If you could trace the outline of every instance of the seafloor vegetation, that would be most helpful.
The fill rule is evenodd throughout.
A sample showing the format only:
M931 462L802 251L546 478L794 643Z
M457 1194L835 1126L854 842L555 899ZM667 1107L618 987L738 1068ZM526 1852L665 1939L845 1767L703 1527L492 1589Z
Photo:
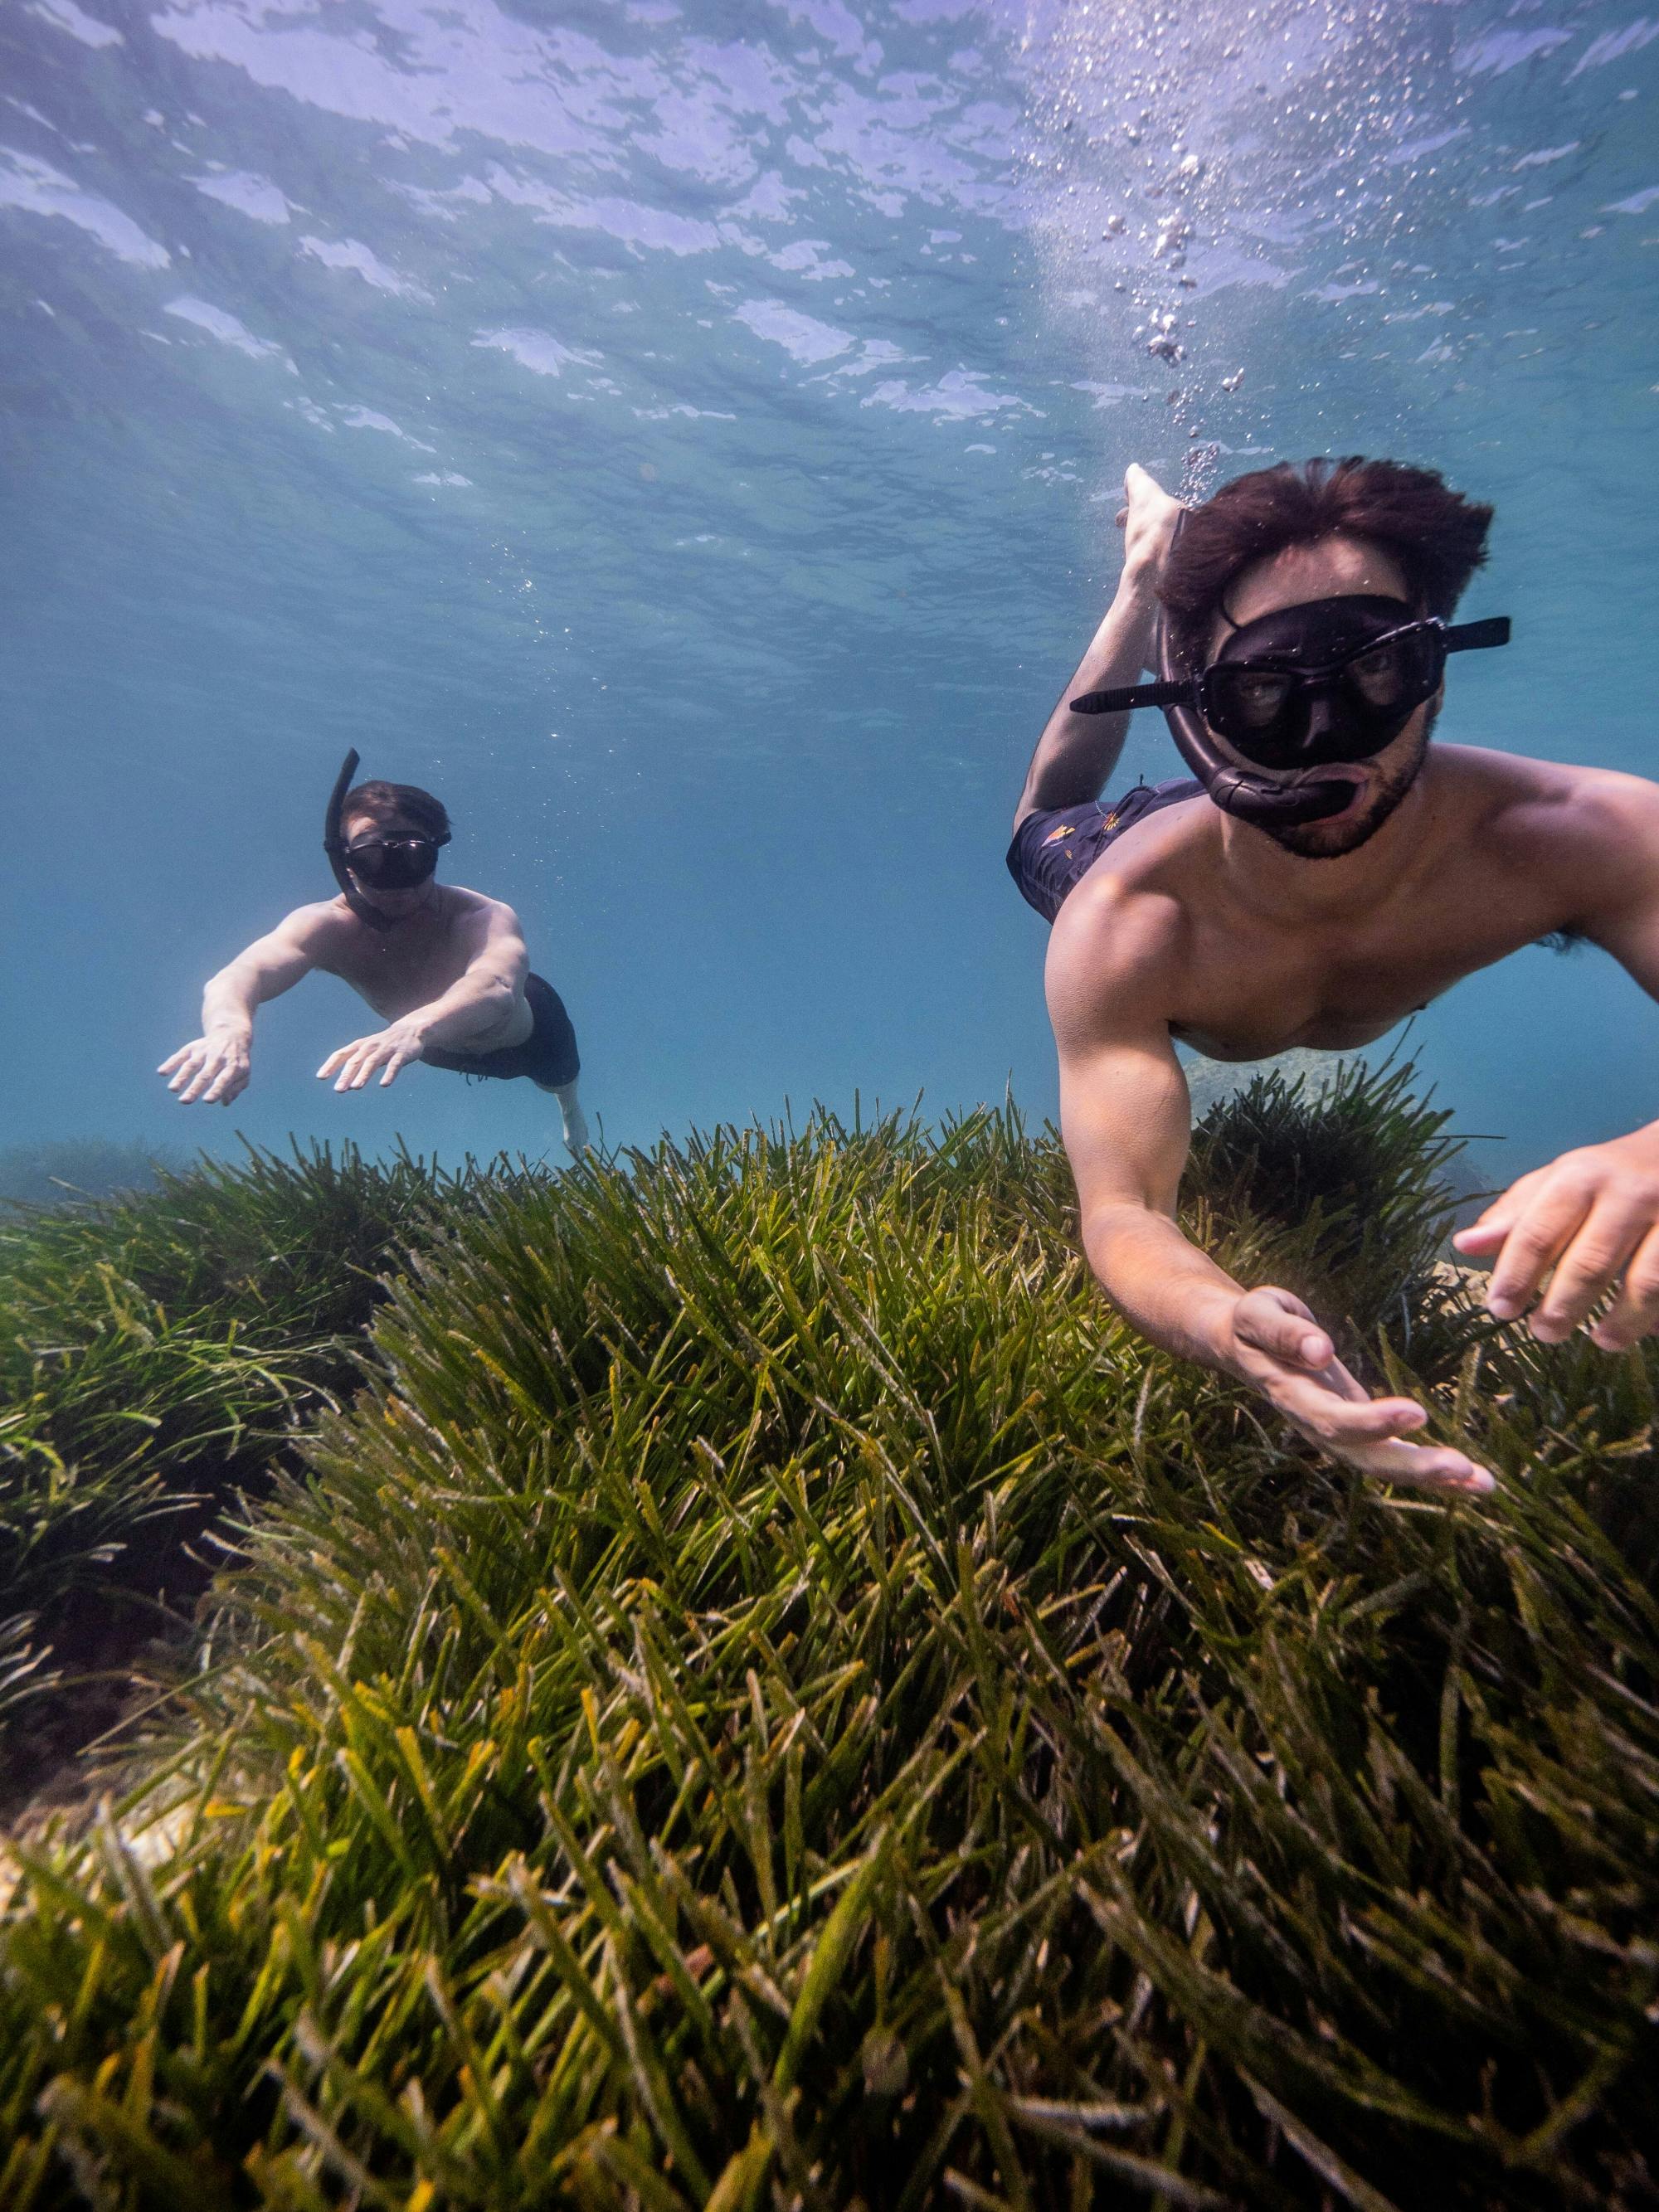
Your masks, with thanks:
M562 1179L313 1160L180 1176L119 1205L17 1220L0 1245L11 1403L0 1469L13 1749L81 1735L88 1615L176 1625L204 1543L228 1564L193 1626L112 1662L131 1705L101 1802L17 1822L0 1944L0 2203L29 2207L615 2207L1079 2206L1631 2207L1654 2203L1659 2038L1659 1758L1652 1364L1494 1330L1438 1263L1440 1122L1395 1079L1311 1100L1269 1083L1212 1115L1195 1152L1193 1210L1236 1266L1305 1288L1376 1374L1418 1382L1504 1480L1480 1508L1373 1492L1261 1424L1251 1402L1146 1352L1091 1296L1073 1251L1063 1161L991 1112L953 1127L728 1132Z

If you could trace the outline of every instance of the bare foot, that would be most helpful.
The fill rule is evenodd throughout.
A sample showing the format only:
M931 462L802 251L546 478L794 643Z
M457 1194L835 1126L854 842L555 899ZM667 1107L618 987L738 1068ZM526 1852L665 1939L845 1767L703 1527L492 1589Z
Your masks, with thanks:
M576 1159L589 1147L590 1140L586 1121L577 1092L577 1083L574 1081L568 1085L557 1087L554 1093L561 1109L563 1139L573 1159Z

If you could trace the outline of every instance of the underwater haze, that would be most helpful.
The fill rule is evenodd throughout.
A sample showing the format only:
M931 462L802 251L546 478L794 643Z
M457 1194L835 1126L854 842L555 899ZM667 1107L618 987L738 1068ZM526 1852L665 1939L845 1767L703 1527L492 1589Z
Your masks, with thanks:
M509 7L471 0L3 0L0 7L0 347L3 347L4 1146L89 1136L170 1146L353 1137L372 1150L542 1153L558 1133L553 1103L526 1083L474 1085L416 1066L390 1088L339 1098L313 1073L331 1049L380 1025L338 982L314 976L259 1017L251 1090L230 1110L179 1108L153 1071L197 1031L204 979L295 902L328 895L322 811L342 754L442 796L457 827L441 874L511 902L577 1025L588 1113L610 1144L823 1099L949 1107L1012 1092L1036 1116L1054 1109L1053 1054L1040 993L1044 933L1001 864L1027 755L1113 587L1117 489L1132 459L1193 495L1266 459L1364 451L1431 465L1498 508L1492 556L1462 611L1514 617L1511 648L1453 664L1441 736L1650 774L1655 768L1659 21L1621 0L1031 5L984 0L637 0ZM1653 1118L1659 1095L1659 1015L1601 954L1534 951L1462 985L1417 1020L1407 1042L1463 1129L1505 1135L1478 1157L1495 1178ZM1158 717L1134 726L1116 787L1178 767Z

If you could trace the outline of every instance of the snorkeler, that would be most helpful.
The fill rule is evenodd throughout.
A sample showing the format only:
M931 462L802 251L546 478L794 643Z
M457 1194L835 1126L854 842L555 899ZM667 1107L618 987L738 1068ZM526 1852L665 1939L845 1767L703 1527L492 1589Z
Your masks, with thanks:
M1306 1438L1371 1476L1448 1492L1484 1493L1494 1478L1458 1450L1410 1441L1427 1416L1408 1399L1368 1397L1307 1305L1281 1286L1237 1282L1176 1226L1176 1198L1191 1137L1189 1098L1175 1041L1224 1061L1364 1046L1465 975L1547 935L1591 940L1659 997L1659 786L1626 775L1431 742L1449 654L1504 644L1509 623L1449 621L1484 550L1492 510L1455 494L1433 471L1353 459L1279 465L1242 477L1186 512L1137 465L1125 477L1125 561L1115 601L1036 745L1007 861L1024 897L1053 923L1045 983L1059 1055L1062 1133L1078 1188L1083 1240L1093 1271L1111 1300L1152 1343L1250 1385ZM1492 1260L1486 1307L1555 1343L1592 1318L1591 1340L1613 1352L1659 1329L1659 1123L1573 1151L1520 1179L1453 1242L1466 1256ZM1161 706L1192 775L1101 801L1134 706Z
M564 1142L574 1158L589 1141L578 1090L580 1063L573 1025L556 990L529 968L519 919L505 903L434 880L438 851L451 840L449 820L441 802L420 787L371 780L349 789L359 757L353 750L346 758L329 802L324 843L341 896L297 908L210 980L204 992L202 1036L165 1060L160 1069L182 1103L230 1103L248 1085L254 1011L316 969L341 977L381 1016L387 1026L332 1053L317 1072L340 1092L362 1090L378 1070L382 1087L413 1060L476 1077L528 1078L559 1102Z

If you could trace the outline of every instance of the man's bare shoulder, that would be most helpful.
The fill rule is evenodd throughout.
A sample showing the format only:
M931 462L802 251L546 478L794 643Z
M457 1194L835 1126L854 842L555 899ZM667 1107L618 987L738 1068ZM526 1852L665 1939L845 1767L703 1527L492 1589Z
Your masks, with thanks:
M340 896L332 899L309 902L290 910L269 934L308 952L347 942L364 927Z
M1455 832L1475 860L1516 884L1553 905L1559 918L1551 927L1598 939L1634 905L1648 904L1659 866L1659 783L1623 771L1448 746L1443 765Z
M340 897L331 900L310 902L291 910L258 942L278 952L300 955L314 968L329 971L349 955L352 944L368 933Z
M506 902L459 884L447 884L441 887L443 896L453 903L454 910L483 913L503 917L516 923L519 918L515 910Z
M1124 866L1097 865L1067 896L1053 926L1045 970L1045 987L1055 1031L1137 1026L1167 1019L1167 1007L1190 932L1186 907L1158 868L1133 865L1127 857Z
M522 925L515 909L502 901L459 884L442 886L442 893L452 921L480 940L488 936L510 933L523 936Z
M1616 862L1623 856L1652 864L1659 836L1659 784L1627 772L1464 747L1439 747L1448 782L1472 808L1479 826L1499 856L1531 866Z

